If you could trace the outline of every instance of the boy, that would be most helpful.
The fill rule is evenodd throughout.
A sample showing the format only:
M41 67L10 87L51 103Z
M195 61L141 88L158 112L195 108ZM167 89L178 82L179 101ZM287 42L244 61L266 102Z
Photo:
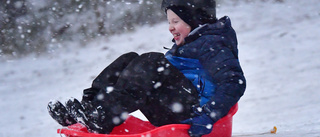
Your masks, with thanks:
M70 99L64 107L60 102L50 102L48 108L50 115L61 124L65 126L78 122L84 124L90 131L100 133L109 133L116 126L122 123L126 119L127 114L139 109L147 117L150 122L156 126L175 123L184 123L192 125L189 131L190 136L200 136L210 133L214 123L227 114L230 108L237 103L237 102L244 93L246 84L244 76L238 60L237 41L235 31L232 29L230 20L227 16L217 20L215 10L215 0L163 0L162 4L162 8L166 13L169 24L169 30L173 37L175 43L171 49L164 55L160 53L146 53L139 56L135 53L128 53L121 56L100 73L94 81L91 88L84 90L84 94L81 103L75 99Z

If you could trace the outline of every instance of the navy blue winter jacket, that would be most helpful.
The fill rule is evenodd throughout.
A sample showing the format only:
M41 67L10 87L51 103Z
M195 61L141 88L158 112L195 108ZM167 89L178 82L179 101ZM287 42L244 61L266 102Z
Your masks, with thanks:
M203 108L205 114L210 115L215 114L215 117L211 117L214 122L215 122L227 114L231 107L236 104L245 91L246 83L243 73L239 63L238 57L237 40L235 31L232 27L229 17L223 17L214 24L207 24L197 28L189 34L189 36L185 38L185 44L181 46L174 45L166 54L166 58L190 80L191 80L198 90L200 99L199 105Z

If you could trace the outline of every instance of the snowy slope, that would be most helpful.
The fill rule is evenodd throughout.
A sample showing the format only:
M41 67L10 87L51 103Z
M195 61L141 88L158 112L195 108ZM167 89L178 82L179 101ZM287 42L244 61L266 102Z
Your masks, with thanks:
M234 117L234 123L233 132L234 136L262 136L297 137L305 136L312 137L320 136L320 102L318 89L320 89L320 41L320 5L318 0L288 0L284 3L274 4L270 2L255 2L248 4L241 1L239 7L231 3L222 4L218 11L218 17L226 15L230 16L234 27L238 34L240 61L245 73L248 83L246 92L239 104L239 111ZM61 127L51 119L45 107L50 99L58 99L64 101L70 97L81 98L82 89L89 87L94 77L114 59L125 52L134 51L140 53L152 51L165 52L162 46L171 47L171 37L167 29L167 23L161 23L154 26L144 26L134 32L116 36L107 39L101 38L90 43L84 48L64 49L53 51L52 54L38 57L32 56L17 60L5 60L3 56L0 63L0 109L0 137L33 137L37 136L48 137L59 137L55 130ZM278 134L258 134L267 132L274 126L278 126ZM72 42L67 44L76 44Z
M252 134L266 131L276 125L279 129L278 136L295 136L299 137L304 136L320 136L320 109L319 105L320 69L320 39L320 30L320 5L318 0L304 1L293 0L284 4L275 4L257 3L250 5L244 5L236 7L228 12L233 15L234 24L238 31L240 54L241 63L248 81L248 88L243 98L241 99L239 113L235 116L234 125L234 134L240 134L247 133ZM236 12L243 10L247 12ZM246 21L241 19L246 17Z

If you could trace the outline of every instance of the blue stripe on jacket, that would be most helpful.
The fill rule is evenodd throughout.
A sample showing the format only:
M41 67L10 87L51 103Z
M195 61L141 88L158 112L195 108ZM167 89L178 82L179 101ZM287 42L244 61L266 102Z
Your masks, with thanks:
M167 54L166 57L172 65L173 65L181 71L193 84L197 89L200 99L200 106L202 106L207 103L210 99L210 97L214 95L214 92L216 87L214 83L212 81L207 73L203 68L199 61L199 60L196 59L186 58L174 56Z

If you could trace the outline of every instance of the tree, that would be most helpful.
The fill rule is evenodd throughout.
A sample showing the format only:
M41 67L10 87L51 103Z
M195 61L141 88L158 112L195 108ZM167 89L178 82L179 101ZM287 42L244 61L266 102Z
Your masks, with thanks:
M62 42L67 41L81 42L81 44L98 36L107 36L118 33L121 33L134 30L134 27L138 25L153 24L165 19L165 17L160 9L161 1L157 0L44 0L43 3L32 0L9 0L5 1L0 1L0 11L1 19L0 26L1 30L0 35L0 54L8 54L17 56L25 55L31 53L38 53L49 52L60 46L56 46Z

